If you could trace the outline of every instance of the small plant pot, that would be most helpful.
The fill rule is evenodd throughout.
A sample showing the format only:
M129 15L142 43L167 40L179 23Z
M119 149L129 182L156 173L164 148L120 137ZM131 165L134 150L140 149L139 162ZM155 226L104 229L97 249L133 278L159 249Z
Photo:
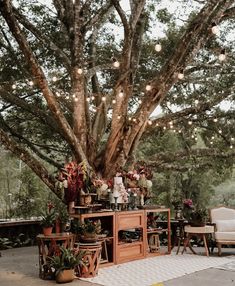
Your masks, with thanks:
M48 236L52 234L53 227L43 227L43 234L46 236Z
M65 283L72 282L74 279L74 269L63 269L65 270L60 270L56 275L56 283Z
M97 242L98 238L97 234L95 233L85 233L85 234L80 236L80 240L81 242L90 243Z

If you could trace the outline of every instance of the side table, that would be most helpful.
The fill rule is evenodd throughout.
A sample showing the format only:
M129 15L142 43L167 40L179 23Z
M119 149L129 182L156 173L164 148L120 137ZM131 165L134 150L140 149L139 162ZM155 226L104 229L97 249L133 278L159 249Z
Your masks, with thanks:
M214 233L214 226L208 225L203 226L195 227L188 225L186 225L184 229L186 236L184 243L184 248L182 252L182 255L186 249L187 246L190 246L189 247L192 252L192 253L196 254L196 252L194 251L190 242L191 237L196 236L202 238L204 243L205 251L206 255L209 256L209 252L207 244L207 236L210 234Z
M85 252L83 259L84 266L79 267L76 269L75 267L75 274L76 276L85 278L94 277L98 274L98 270L100 262L101 254L101 248L102 250L101 242L98 242L94 243L79 243L79 250Z
M42 279L53 279L54 273L53 271L48 264L48 257L52 257L54 255L60 255L60 247L62 246L66 248L72 248L74 243L74 235L70 233L53 233L53 234L46 236L42 234L40 234L36 237L39 251L39 277Z

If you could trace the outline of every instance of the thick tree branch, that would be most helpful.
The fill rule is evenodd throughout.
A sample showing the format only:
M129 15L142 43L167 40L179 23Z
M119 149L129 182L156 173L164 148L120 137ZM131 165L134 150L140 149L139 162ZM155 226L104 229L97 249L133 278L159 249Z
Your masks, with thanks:
M43 165L26 150L24 149L11 138L2 130L0 130L0 141L5 147L7 149L17 156L32 169L32 170L49 188L54 192L55 187L54 186L55 181L53 177L49 175L49 173Z
M87 161L86 156L82 148L73 131L69 125L60 108L53 93L51 91L49 87L44 74L34 55L27 42L25 37L20 28L12 12L12 8L11 4L9 0L1 0L2 5L0 5L0 10L8 25L11 31L18 43L20 48L22 51L31 69L36 81L42 92L48 104L49 108L56 119L64 134L64 136L75 152L76 156L79 159L86 162L89 165Z
M0 114L0 126L2 126L3 130L7 131L5 132L10 132L11 135L17 138L23 143L27 145L37 156L45 161L59 169L64 165L62 164L60 164L54 160L50 158L44 154L37 148L35 146L33 143L11 128L4 120Z
M15 15L17 20L27 29L32 33L33 33L36 38L41 41L44 45L49 47L59 58L61 58L68 71L70 70L70 66L71 64L69 59L67 55L48 37L36 28L33 24L28 21L26 17L15 8L13 8L13 12Z

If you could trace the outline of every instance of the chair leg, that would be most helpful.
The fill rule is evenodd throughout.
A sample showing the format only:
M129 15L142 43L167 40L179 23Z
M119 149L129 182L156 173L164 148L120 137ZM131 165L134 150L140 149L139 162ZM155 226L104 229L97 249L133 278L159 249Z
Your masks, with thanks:
M221 243L217 243L218 251L218 256L221 256L221 247L222 247Z

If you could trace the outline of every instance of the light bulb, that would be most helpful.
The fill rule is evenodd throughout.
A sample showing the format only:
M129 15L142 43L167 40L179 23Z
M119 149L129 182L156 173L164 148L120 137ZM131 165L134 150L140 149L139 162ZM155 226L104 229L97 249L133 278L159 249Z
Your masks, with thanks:
M148 120L148 124L151 125L152 125L152 121L150 120Z
M79 69L78 67L77 72L80 76L83 72L84 71L80 68Z
M119 115L118 114L117 119L120 119L122 117Z
M73 101L76 101L77 103L78 99L77 97L73 99L75 100Z
M217 131L221 134L222 134L222 130Z
M114 58L113 59L113 65L115 68L119 68L120 66L120 64L118 60Z
M53 82L56 82L57 81L57 77L55 76L53 76L52 79Z
M216 118L214 118L213 121L216 122L219 120Z
M113 98L112 103L115 104L116 102L115 98L114 100Z
M120 99L121 98L125 95L124 94L123 90L121 90L118 95L119 95Z
M90 97L87 97L86 101L89 102L90 102Z
M150 91L152 88L153 87L149 84L147 84L145 88L147 90L145 91Z
M104 103L106 101L106 97L104 96L103 95L101 99Z
M184 78L184 74L181 72L179 72L178 75L178 79L180 79L180 80Z
M220 32L218 26L214 23L213 22L211 30L213 34L218 35Z
M95 96L93 96L92 95L91 100L94 100L95 98Z
M12 86L12 89L16 89L16 85L14 83Z
M156 44L155 47L155 51L160 52L162 48L161 44Z
M234 148L233 147L233 145L230 145L230 149Z
M218 57L219 61L224 61L226 58L225 50L223 49L219 55Z
M192 121L188 121L188 124L191 125L192 125Z
M29 85L32 86L34 85L33 81L29 81Z

